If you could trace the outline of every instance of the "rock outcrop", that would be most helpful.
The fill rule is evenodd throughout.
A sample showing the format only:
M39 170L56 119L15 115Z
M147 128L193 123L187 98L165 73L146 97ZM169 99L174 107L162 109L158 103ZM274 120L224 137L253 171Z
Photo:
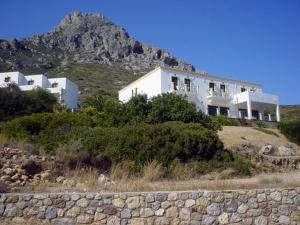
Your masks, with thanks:
M0 71L11 70L45 70L68 64L69 62L76 63L84 63L109 64L116 63L129 70L133 71L142 72L158 66L167 66L181 69L191 71L195 70L193 66L176 58L163 49L144 44L129 35L125 29L114 24L102 15L98 13L87 13L73 12L65 17L51 32L34 36L20 40L0 40Z

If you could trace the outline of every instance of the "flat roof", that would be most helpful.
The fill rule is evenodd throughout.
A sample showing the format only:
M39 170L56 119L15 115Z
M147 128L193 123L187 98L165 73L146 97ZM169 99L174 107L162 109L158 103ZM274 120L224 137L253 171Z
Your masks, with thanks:
M166 67L160 66L162 67L158 67L153 70L150 71L136 80L126 86L117 92L120 92L131 86L135 84L146 77L150 75L158 70L162 70L169 71L177 72L190 74L198 76L205 78L209 78L223 80L234 82L236 82L253 86L256 86L261 87L262 85L257 83L239 80L219 76L201 72L198 72L186 71L178 69Z

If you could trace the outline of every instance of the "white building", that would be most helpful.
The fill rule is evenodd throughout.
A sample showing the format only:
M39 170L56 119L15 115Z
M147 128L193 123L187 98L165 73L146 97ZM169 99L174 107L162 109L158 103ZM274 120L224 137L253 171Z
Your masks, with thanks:
M46 75L41 74L37 75L30 75L26 76L19 72L7 72L3 73L0 73L0 87L5 87L10 83L14 83L19 86L20 90L25 91L32 90L36 88L40 88L45 89L56 96L61 104L70 109L73 110L77 109L77 102L78 86L74 83L66 78L54 78L48 79Z
M130 84L119 91L119 100L123 102L127 101L133 96L140 94L146 94L149 98L164 93L176 93L186 95L190 101L194 102L199 110L201 110L209 115L223 115L234 118L252 119L274 121L280 121L279 101L278 96L270 94L263 93L261 84L236 80L208 74L205 72L188 72L170 68L158 67ZM272 108L276 108L276 118L273 118L269 113L265 119L264 110Z

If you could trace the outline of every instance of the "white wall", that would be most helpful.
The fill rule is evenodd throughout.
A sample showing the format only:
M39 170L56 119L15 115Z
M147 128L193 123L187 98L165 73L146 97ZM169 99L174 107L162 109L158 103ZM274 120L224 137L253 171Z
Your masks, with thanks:
M137 90L137 94L147 94L148 98L158 95L162 93L161 84L161 74L160 69L154 71L147 74L143 77L132 83L126 87L119 91L119 100L123 102L125 102L129 101L132 96L132 91L135 96L135 90Z
M193 90L196 90L197 94L193 99L199 110L206 111L207 104L209 104L207 97L209 94L209 83L212 82L215 84L215 90L220 91L220 85L223 84L226 86L226 90L233 98L234 94L242 92L241 91L242 86L247 90L255 89L258 92L262 92L261 86L253 84L246 82L239 81L229 80L225 78L223 79L218 77L206 75L202 75L193 73L179 71L173 70L162 70L162 92L164 93L172 91L171 84L171 77L174 76L178 77L180 85L183 85L185 78L191 79L191 85ZM225 101L221 100L218 104L211 104L216 106L229 107L233 115L237 109L230 101Z
M22 91L27 91L32 90L36 88L42 88L47 90L54 95L60 99L67 108L73 109L77 109L77 103L78 87L76 84L65 78L54 78L48 79L44 74L36 75L31 75L25 76L19 72L7 72L5 73L0 73L0 87L4 87L7 86L8 82L5 82L5 77L10 77L10 83L16 83ZM56 83L59 85L55 88L52 88L52 83ZM32 80L35 82L31 85L28 85L28 81Z
M25 78L23 74L19 72L7 72L3 73L0 73L0 87L5 87L9 83L5 82L5 78L8 77L10 77L10 83L14 83L18 85L21 85L26 82L24 80Z
M49 86L48 90L52 93L59 93L60 95L60 100L62 104L71 109L77 109L77 103L78 87L77 85L66 78L52 78L47 80L49 80ZM53 88L52 87L53 82L58 84L57 87Z
M243 109L247 108L245 101L250 94L251 100L249 101L257 101L252 107L253 110L260 110L267 106L271 103L278 102L278 96L263 93L261 85L249 82L235 80L228 78L224 78L217 76L204 73L198 73L188 72L165 68L157 68L126 87L119 91L119 100L126 102L132 97L132 91L134 95L137 87L137 94L147 94L150 98L159 94L172 92L186 95L188 100L194 102L199 110L201 110L207 113L207 109L208 105L220 107L225 107L229 109L230 117L239 117L239 108ZM179 90L173 90L172 76L176 76L178 79ZM191 80L191 91L187 91L184 84L184 79L187 78ZM213 82L215 86L215 91L213 96L209 90L209 83ZM225 97L221 95L221 90L220 88L221 84L226 86ZM243 103L242 104L238 104L236 96L240 96ZM242 92L241 88L245 88L245 92Z

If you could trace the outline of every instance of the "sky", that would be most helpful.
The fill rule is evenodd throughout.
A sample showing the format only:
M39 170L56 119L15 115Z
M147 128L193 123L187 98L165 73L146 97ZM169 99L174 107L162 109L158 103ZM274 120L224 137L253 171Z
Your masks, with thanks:
M33 35L51 31L65 15L73 11L88 12L99 12L116 24L125 28L131 36L144 43L150 44L170 51L174 56L194 65L199 70L207 71L212 74L261 83L265 92L280 95L280 104L300 104L300 0L126 0L1 0L0 17L0 39L8 39L15 38L19 39Z

